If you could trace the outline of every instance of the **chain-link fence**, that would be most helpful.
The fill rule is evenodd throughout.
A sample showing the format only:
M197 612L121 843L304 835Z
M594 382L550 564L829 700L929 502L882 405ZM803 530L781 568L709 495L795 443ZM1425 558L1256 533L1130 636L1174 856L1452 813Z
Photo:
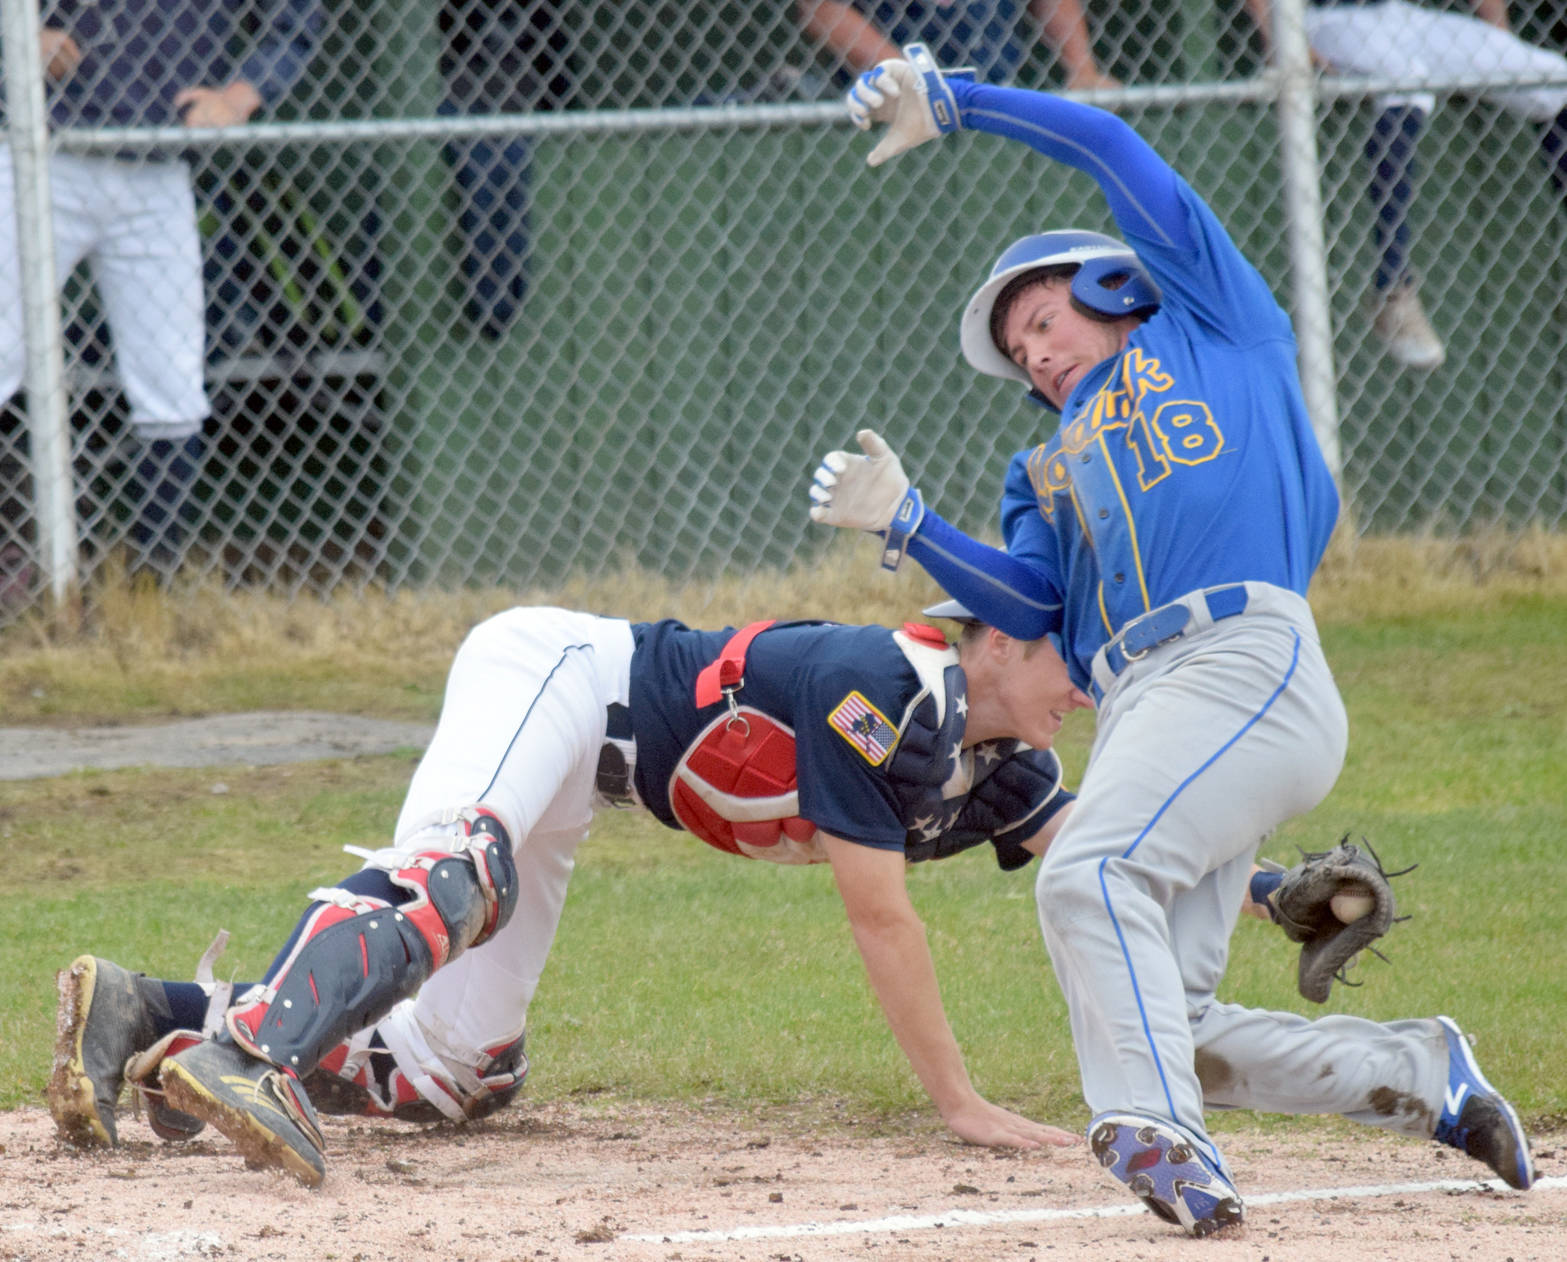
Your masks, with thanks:
M1203 193L1297 318L1309 395L1360 531L1562 524L1566 511L1567 76L1565 0L1513 10L1519 45L1497 44L1475 21L1460 29L1465 62L1417 46L1404 0L1276 8L1277 39L1258 34L1267 0L1092 1L1079 27L1072 2L864 4L520 0L4 0L7 144L0 165L0 386L14 393L0 431L0 619L116 563L295 591L348 584L544 584L629 563L679 578L790 563L828 546L806 520L804 490L819 455L869 419L895 438L928 499L970 530L991 527L1005 456L1038 438L1039 413L958 359L957 313L1004 243L1046 225L1112 228L1092 182L983 136L960 135L873 172L838 103L855 65L914 35L994 78L1075 91L1124 115Z

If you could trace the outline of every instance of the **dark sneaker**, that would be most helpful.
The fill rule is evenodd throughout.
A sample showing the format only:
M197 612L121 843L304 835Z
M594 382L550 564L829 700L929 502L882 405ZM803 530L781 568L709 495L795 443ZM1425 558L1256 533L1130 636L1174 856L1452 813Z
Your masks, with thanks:
M1232 1183L1206 1160L1189 1137L1169 1123L1142 1115L1105 1113L1092 1120L1087 1135L1095 1158L1160 1218L1201 1238L1243 1221L1243 1204Z
M153 1015L165 1007L156 981L90 955L82 955L56 976L58 994L57 1031L52 1070L45 1093L61 1139L78 1147L117 1146L116 1111L129 1061L159 1041ZM200 1131L202 1124L149 1098L149 1122L164 1139L188 1139Z
M1511 1105L1485 1078L1473 1056L1469 1040L1450 1017L1436 1017L1446 1036L1449 1054L1448 1082L1442 1111L1433 1138L1487 1164L1509 1187L1524 1191L1533 1184L1534 1174L1526 1135Z
M319 1186L325 1175L324 1142L316 1116L300 1084L267 1062L255 1058L232 1043L206 1040L163 1061L160 1076L169 1105L211 1124L232 1141L253 1168L284 1170L309 1187Z

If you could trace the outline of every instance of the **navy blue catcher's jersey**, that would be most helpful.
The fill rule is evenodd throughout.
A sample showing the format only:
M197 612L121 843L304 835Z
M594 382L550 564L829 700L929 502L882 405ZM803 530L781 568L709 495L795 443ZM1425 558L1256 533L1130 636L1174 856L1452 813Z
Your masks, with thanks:
M738 702L763 712L794 731L800 815L831 835L880 848L903 850L910 830L917 826L920 803L889 776L905 715L931 691L886 627L793 622L772 627L750 643ZM667 826L680 828L669 802L670 778L682 753L727 708L724 701L698 709L693 693L698 672L718 658L734 630L701 631L669 620L633 625L636 646L631 669L630 706L637 744L636 787L643 804ZM960 752L955 747L931 751L930 781L937 787L947 780ZM964 696L961 666L946 668L956 673L954 697Z

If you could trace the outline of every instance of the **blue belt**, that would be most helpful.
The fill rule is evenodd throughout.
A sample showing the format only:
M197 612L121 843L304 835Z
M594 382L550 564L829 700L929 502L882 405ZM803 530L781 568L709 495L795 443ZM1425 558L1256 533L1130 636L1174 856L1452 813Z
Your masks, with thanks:
M1179 638L1188 631L1193 611L1186 600L1161 606L1129 622L1107 646L1105 652L1106 664L1112 676L1119 676L1129 664L1140 659L1154 649ZM1214 588L1198 593L1205 601L1211 619L1215 622L1242 613L1247 607L1247 590L1244 584L1233 584Z

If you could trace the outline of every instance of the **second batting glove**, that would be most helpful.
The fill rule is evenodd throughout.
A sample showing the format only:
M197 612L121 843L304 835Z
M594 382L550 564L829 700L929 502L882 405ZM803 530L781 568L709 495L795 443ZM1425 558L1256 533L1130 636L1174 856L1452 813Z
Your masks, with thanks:
M875 430L864 429L855 434L863 456L840 450L827 453L818 467L810 491L812 520L822 524L861 529L883 535L886 543L882 559L883 567L894 571L901 561L908 542L923 518L923 504L918 491L912 487L898 457Z

